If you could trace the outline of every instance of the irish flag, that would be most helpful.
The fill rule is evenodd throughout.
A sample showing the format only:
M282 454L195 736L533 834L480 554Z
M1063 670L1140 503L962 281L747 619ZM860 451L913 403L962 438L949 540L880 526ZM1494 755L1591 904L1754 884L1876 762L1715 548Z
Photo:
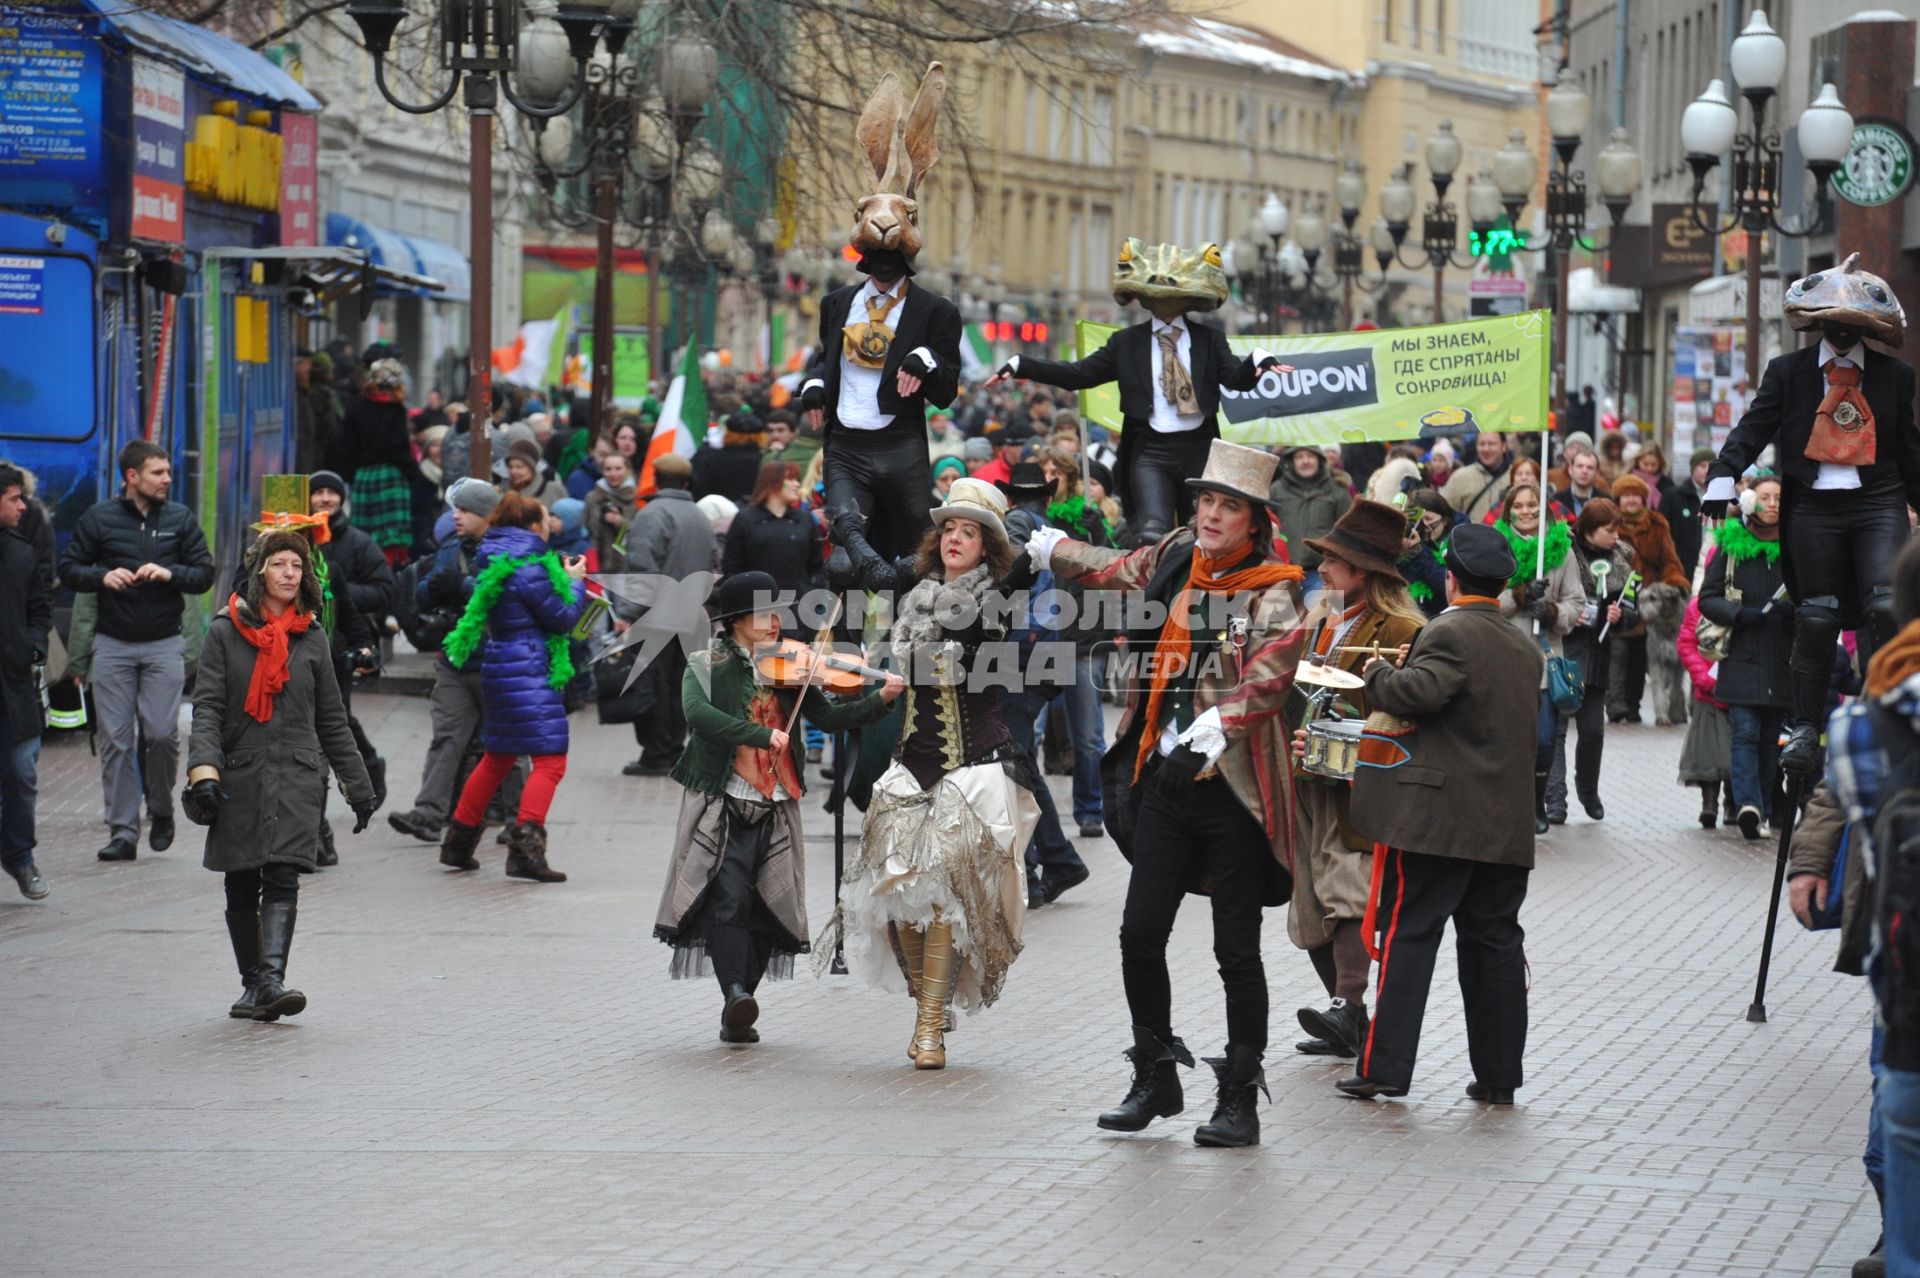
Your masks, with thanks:
M645 456L636 489L639 494L651 494L656 488L653 471L656 458L671 452L690 458L694 453L697 439L704 437L708 422L707 397L698 365L696 345L689 343L680 370L671 382Z

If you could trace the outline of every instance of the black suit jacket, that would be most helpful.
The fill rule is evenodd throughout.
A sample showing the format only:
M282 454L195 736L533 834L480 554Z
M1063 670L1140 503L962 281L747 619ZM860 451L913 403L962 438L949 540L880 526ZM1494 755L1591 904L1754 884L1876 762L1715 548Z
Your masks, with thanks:
M1115 495L1125 505L1131 498L1130 473L1139 442L1151 429L1155 391L1152 374L1152 320L1115 332L1101 349L1079 361L1061 362L1021 354L1017 377L1075 391L1117 381L1123 425L1115 477ZM1189 372L1204 420L1196 434L1208 439L1219 437L1218 414L1221 387L1243 392L1253 389L1259 377L1251 356L1236 356L1230 350L1223 331L1188 319L1186 323L1190 335Z
M928 403L941 408L950 406L958 392L962 322L957 307L947 298L909 281L906 295L895 312L895 335L883 368L877 401L879 410L898 421L904 417L924 426ZM864 281L829 292L821 301L819 345L803 386L821 381L825 396L823 448L832 441L840 392L843 333L854 297L866 286ZM923 345L933 355L936 368L923 377L919 393L908 398L897 394L897 375L904 357Z
M1819 344L1781 355L1768 363L1758 391L1712 466L1709 476L1737 478L1770 442L1775 446L1776 468L1783 473L1783 519L1797 494L1811 487L1818 475L1820 464L1805 457L1820 402L1825 397L1825 380L1819 365ZM1902 490L1907 504L1920 506L1920 435L1914 416L1915 370L1910 364L1876 349L1865 354L1861 389L1875 418L1877 447L1875 464L1860 468L1863 488L1867 492Z

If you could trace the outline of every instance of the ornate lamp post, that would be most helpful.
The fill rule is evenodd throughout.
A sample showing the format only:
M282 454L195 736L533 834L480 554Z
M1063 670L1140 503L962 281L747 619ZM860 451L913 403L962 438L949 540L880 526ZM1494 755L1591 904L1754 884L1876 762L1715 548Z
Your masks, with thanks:
M1353 328L1353 292L1356 287L1368 293L1378 290L1385 282L1387 269L1393 259L1396 247L1384 219L1377 220L1371 229L1370 240L1381 274L1371 285L1363 279L1366 245L1353 230L1367 196L1366 183L1357 166L1350 161L1336 179L1335 194L1342 226L1333 233L1334 260L1333 269L1342 289L1342 328Z
M1769 229L1781 236L1799 238L1814 233L1825 219L1829 182L1843 159L1853 133L1853 121L1831 83L1825 84L1814 101L1799 117L1798 146L1815 181L1815 202L1810 216L1789 225L1778 218L1784 166L1780 136L1767 124L1766 109L1778 86L1787 58L1786 44L1772 28L1764 11L1756 9L1730 49L1729 66L1752 115L1750 129L1738 133L1739 116L1718 78L1683 112L1680 137L1694 176L1690 212L1694 225L1716 237L1736 228L1746 230L1746 357L1749 386L1756 384L1760 371L1761 236ZM1730 149L1733 155L1728 190L1730 213L1724 222L1702 202L1706 178Z
M1425 145L1425 159L1436 198L1426 206L1422 220L1421 252L1418 257L1408 257L1403 248L1418 200L1410 180L1411 164L1396 172L1380 191L1380 207L1394 252L1393 257L1408 270L1433 270L1433 311L1435 323L1445 321L1444 274L1449 266L1470 270L1474 259L1457 257L1459 218L1457 208L1445 198L1465 152L1450 120L1442 120ZM1467 183L1467 213L1472 228L1483 235L1495 225L1500 209L1500 193L1482 174Z
M467 398L475 423L470 446L471 474L484 478L491 473L490 447L484 427L490 414L492 325L492 121L503 99L531 118L550 118L569 112L585 91L588 64L611 21L610 0L566 0L551 18L537 18L522 26L518 0L440 0L434 18L439 67L450 75L443 91L424 103L402 99L386 81L386 62L396 31L410 14L402 0L351 0L346 7L374 61L375 84L386 101L403 112L428 115L445 108L459 91L470 117L470 247L472 294L469 306L469 376Z

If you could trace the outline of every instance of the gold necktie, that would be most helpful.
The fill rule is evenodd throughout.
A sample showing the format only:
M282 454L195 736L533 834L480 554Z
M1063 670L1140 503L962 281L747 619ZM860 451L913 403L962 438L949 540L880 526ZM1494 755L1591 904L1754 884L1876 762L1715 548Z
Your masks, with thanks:
M1178 330L1168 327L1155 331L1162 355L1162 365L1160 383L1163 396L1179 415L1197 415L1201 411L1189 372L1180 360L1178 350Z
M843 330L843 347L846 358L854 364L871 369L883 369L895 332L884 321L896 305L904 298L904 285L898 294L879 293L869 297L866 302L868 317L865 321L848 325Z

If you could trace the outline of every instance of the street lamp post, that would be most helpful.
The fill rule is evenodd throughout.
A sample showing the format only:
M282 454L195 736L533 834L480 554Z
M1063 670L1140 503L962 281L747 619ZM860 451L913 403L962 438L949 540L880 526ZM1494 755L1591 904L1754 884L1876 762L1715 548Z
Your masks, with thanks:
M1778 218L1783 170L1781 139L1766 123L1767 104L1776 91L1787 60L1786 44L1772 28L1764 11L1756 9L1731 47L1729 63L1739 90L1748 103L1752 120L1749 130L1738 133L1739 116L1718 78L1684 111L1680 125L1683 146L1694 176L1689 213L1696 227L1716 237L1736 228L1746 231L1746 363L1749 388L1756 385L1760 370L1761 236L1770 229L1780 236L1798 238L1813 234L1825 219L1829 181L1838 168L1853 134L1853 121L1831 83L1825 84L1812 104L1799 116L1798 147L1815 180L1815 201L1811 216L1789 226ZM1706 178L1730 149L1733 160L1729 180L1730 214L1724 222L1702 202Z
M1370 285L1363 279L1366 244L1353 231L1366 197L1366 183L1357 166L1350 161L1336 179L1335 196L1343 226L1333 233L1333 270L1342 288L1342 328L1350 331L1353 326L1353 294L1356 286L1363 292L1374 292L1385 283L1386 271L1394 256L1395 246L1384 220L1375 222L1371 237L1380 272L1379 278Z
M450 75L445 88L428 102L401 99L386 82L386 61L395 34L409 13L402 0L352 0L346 7L374 61L375 83L385 101L408 114L432 114L448 106L458 91L469 114L470 164L470 269L468 405L474 419L470 434L470 474L484 478L490 474L491 460L486 428L491 413L492 279L492 122L502 98L531 118L551 118L568 112L584 93L588 64L610 17L610 0L566 0L551 18L536 18L523 26L516 0L441 0L435 19L439 66ZM630 21L638 0L623 0ZM516 93L511 77L518 74L521 90Z
M1444 275L1448 266L1471 270L1473 257L1457 257L1459 211L1446 197L1465 151L1455 134L1451 120L1443 119L1425 145L1425 157L1435 197L1426 207L1422 220L1421 255L1411 259L1403 251L1417 201L1410 178L1411 164L1396 172L1382 188L1379 203L1398 262L1409 270L1433 270L1433 312L1435 322L1445 322ZM1467 210L1472 229L1482 234L1491 229L1497 219L1501 201L1499 193L1482 173L1468 181Z

